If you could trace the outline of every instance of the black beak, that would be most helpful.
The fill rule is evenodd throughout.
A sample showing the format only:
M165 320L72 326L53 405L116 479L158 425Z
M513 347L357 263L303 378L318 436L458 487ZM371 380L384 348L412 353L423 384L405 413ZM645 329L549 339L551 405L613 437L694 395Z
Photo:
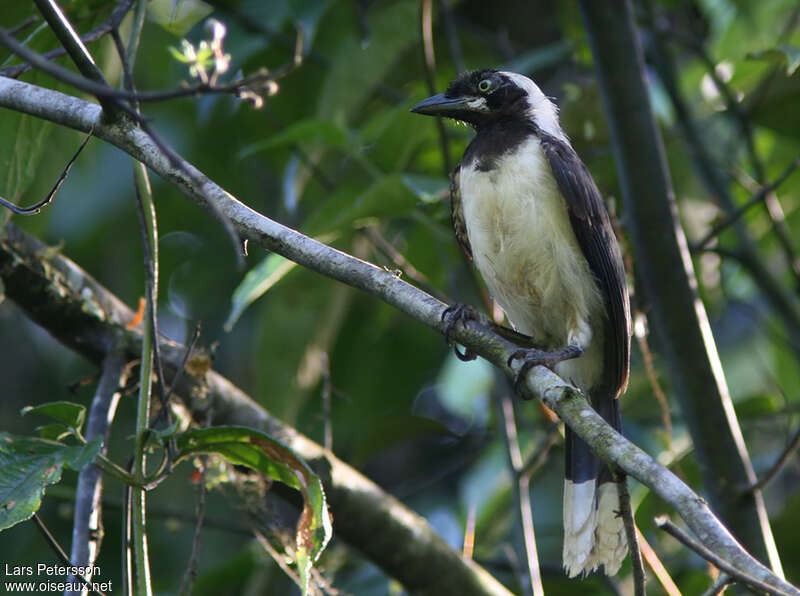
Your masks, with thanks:
M465 111L469 109L466 99L462 97L449 98L442 94L437 94L422 101L411 108L410 112L426 115L433 115L453 117L457 113Z

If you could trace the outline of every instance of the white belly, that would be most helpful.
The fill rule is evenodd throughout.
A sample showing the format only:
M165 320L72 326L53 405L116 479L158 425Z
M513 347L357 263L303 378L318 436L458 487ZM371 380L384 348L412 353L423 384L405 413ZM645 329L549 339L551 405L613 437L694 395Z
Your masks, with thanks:
M532 336L544 349L559 349L571 344L583 347L588 353L576 361L565 361L557 370L583 387L591 386L602 368L602 319L605 315L602 299L573 232L566 206L536 137L531 137L514 151L500 158L490 171L477 171L472 163L461 164L460 187L467 232L475 263L493 297L503 309L511 324L518 330Z

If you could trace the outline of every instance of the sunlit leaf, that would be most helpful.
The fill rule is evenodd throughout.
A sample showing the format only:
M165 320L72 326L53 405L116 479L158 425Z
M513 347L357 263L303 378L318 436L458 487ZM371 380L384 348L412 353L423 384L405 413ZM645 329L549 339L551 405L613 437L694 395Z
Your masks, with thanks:
M0 433L0 513L0 530L8 528L31 517L39 509L46 486L60 482L63 466L79 470L93 460L101 450L101 442L99 438L85 445L73 446L66 446L56 442L28 437L20 437L5 433Z
M246 427L215 427L191 430L178 438L178 460L197 454L218 454L232 463L249 467L260 472L271 479L279 481L300 491L303 495L304 505L296 527L296 550L295 557L305 593L310 566L318 557L331 537L332 530L321 480L302 459L282 443L264 433Z
M434 203L448 196L449 188L449 181L443 177L439 177L425 176L413 174L407 174L402 177L403 184L420 200L427 203Z
M22 409L21 414L24 415L35 414L48 417L69 427L80 430L82 427L86 417L86 408L80 404L64 401L58 401L54 402L50 402L36 406L28 406Z
M787 76L792 76L796 70L800 67L800 47L791 45L781 45L776 47L755 52L751 52L747 56L749 59L773 61L785 67Z
M151 0L148 4L148 19L156 23L169 32L177 36L183 36L193 27L212 12L211 6L200 0Z
M230 314L225 322L224 327L226 331L231 331L236 322L247 307L264 294L294 268L297 264L275 253L269 255L259 264L248 272L233 294Z

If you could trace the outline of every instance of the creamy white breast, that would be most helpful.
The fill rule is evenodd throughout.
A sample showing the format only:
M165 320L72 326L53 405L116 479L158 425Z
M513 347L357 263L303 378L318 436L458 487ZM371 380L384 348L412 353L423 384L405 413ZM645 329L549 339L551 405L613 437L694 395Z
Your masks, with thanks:
M475 162L461 164L460 189L465 222L475 264L485 281L491 294L503 309L512 325L518 330L531 336L546 349L559 349L571 344L602 353L602 320L604 313L602 298L572 230L567 209L537 137L532 136L511 152L499 157L494 167L486 171L477 170ZM599 370L584 370L589 362L565 361L560 366L566 376L583 386L591 385ZM602 366L602 358L585 358Z

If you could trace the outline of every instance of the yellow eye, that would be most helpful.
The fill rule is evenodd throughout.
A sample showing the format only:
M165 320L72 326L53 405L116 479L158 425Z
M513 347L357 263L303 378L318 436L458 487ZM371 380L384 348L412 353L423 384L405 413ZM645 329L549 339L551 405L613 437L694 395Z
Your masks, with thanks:
M485 80L481 80L478 84L478 89L481 93L485 93L489 91L491 89L492 85L492 81L489 79L483 79Z

